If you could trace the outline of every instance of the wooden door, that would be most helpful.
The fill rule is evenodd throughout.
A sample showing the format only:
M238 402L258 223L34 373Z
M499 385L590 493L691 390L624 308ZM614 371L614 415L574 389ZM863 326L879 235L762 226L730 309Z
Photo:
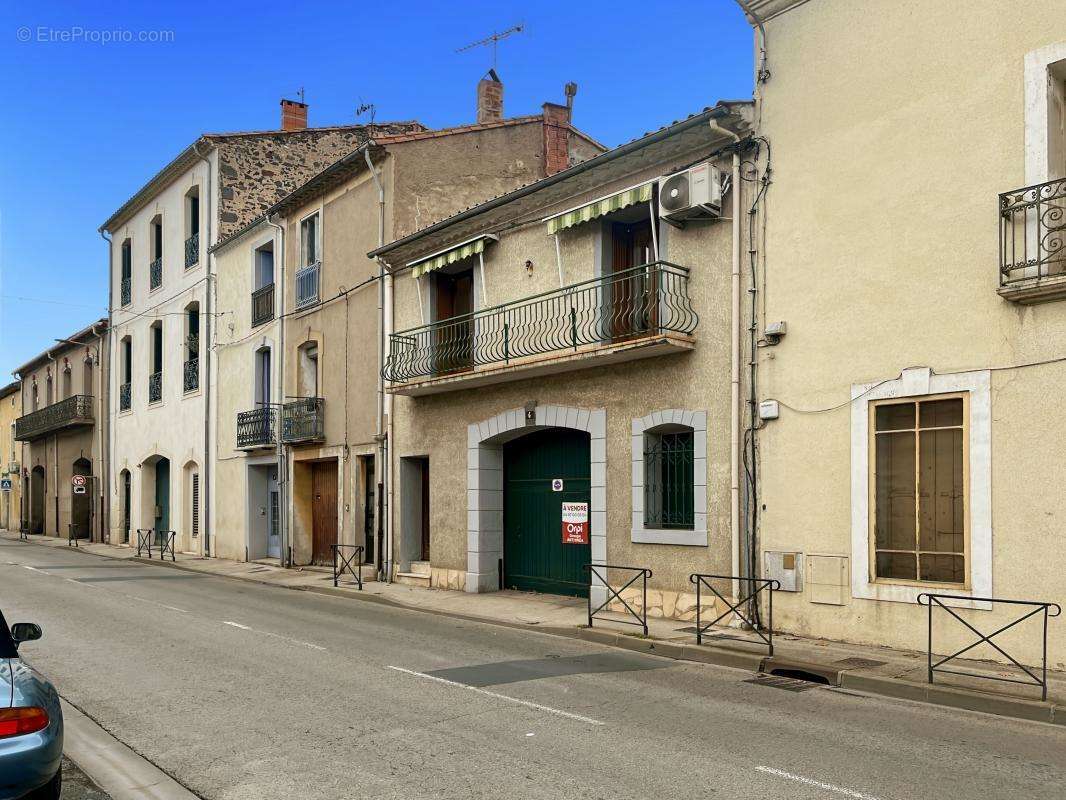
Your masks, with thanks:
M421 561L430 561L430 465L429 458L422 459L421 488Z
M326 565L333 563L331 545L337 543L337 480L338 470L336 460L312 463L312 563Z
M653 240L650 221L644 220L633 224L615 223L612 227L612 239L613 243L612 264L614 274L627 273L624 277L617 278L611 283L610 300L610 330L613 342L644 334L656 325L657 309L657 294L654 290L655 272L634 269L649 264L654 260Z
M473 323L469 316L473 310L473 269L453 274L435 273L435 311L437 324L435 328L434 349L436 372L441 373L455 372L470 369L473 362Z

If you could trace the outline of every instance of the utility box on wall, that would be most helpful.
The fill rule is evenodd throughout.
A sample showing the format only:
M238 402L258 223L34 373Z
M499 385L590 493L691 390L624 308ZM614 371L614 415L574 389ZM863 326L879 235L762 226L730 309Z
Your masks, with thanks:
M807 570L808 598L810 602L815 603L838 605L846 604L849 593L849 580L848 557L833 555L809 555L806 560Z
M764 551L764 578L777 580L780 584L780 591L791 592L801 592L803 587L803 554L799 552L777 551Z

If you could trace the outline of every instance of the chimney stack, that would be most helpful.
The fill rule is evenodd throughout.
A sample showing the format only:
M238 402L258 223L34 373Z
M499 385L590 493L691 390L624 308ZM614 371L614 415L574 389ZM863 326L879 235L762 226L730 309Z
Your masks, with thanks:
M302 130L307 128L307 111L308 107L306 103L285 99L280 100L281 110L281 130L288 131Z
M478 124L500 121L503 117L503 85L494 69L490 69L477 85L477 116L476 120Z
M546 177L570 167L570 128L572 121L573 101L577 91L577 83L570 82L565 85L566 106L553 103L544 103L542 107L543 116L544 170Z

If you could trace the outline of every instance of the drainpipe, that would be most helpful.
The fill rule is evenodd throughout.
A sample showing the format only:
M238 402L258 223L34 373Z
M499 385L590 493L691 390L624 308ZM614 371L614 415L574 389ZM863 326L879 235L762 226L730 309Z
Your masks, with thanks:
M103 497L109 499L109 480L110 468L105 438L110 428L110 422L107 412L108 405L104 400L109 372L101 370L100 384L101 390L96 398L99 402L99 407L103 413L99 415L103 429L100 436L101 448L100 461L103 474L101 480ZM102 501L100 514L101 532L101 542L109 541L109 502ZM95 345L97 366L101 366L101 345L99 340L100 336L96 331L97 323L91 325L91 333L97 340ZM109 318L110 316L110 299L109 301ZM109 322L106 330L110 330ZM92 374L97 374L95 369ZM107 364L111 364L109 358ZM92 535L90 531L90 542Z
M740 506L740 390L741 355L740 348L741 301L741 238L742 234L741 183L741 160L739 150L733 149L731 190L732 198L731 309L730 344L731 368L730 407L730 521L731 543L731 575L740 577L741 561ZM713 118L709 123L712 129L733 138L734 146L740 142L740 136L720 126ZM733 598L741 597L738 579L732 582Z
M209 248L213 243L213 219L212 204L214 183L212 165L210 159L200 152L198 141L193 144L193 151L207 166L207 223L206 227L207 255L205 290L205 346L200 348L205 361L203 373L205 377L204 398L204 423L203 502L200 510L203 521L203 555L210 558L211 552L210 542L211 528L211 461L215 452L211 446L211 390L212 316L211 303L213 254Z
M376 260L379 270L379 319L380 323L377 426L377 437L381 458L378 473L382 478L381 507L378 523L383 532L382 543L386 552L377 556L382 562L382 571L385 582L392 583L393 543L391 518L392 508L392 460L391 445L393 437L392 397L385 394L383 369L385 356L385 342L392 332L393 320L393 286L391 273L386 272L384 263L380 258ZM378 192L378 248L385 245L385 196L384 189L369 153L370 140L364 147L364 158Z
M276 433L277 439L279 508L279 556L281 563L285 565L288 543L288 515L287 488L288 481L287 466L287 456L281 434L281 408L279 404ZM284 317L285 259L285 231L283 226L272 221L268 213L265 217L266 223L277 230L279 241L279 279L276 283L275 295L278 299L278 309L276 317L278 321L278 369L282 388L280 400L284 399L284 384L285 380L284 363L285 354L284 339L285 322Z
M108 264L109 286L107 359L101 380L101 400L100 405L105 422L105 428L101 435L103 482L105 499L101 510L102 522L102 540L106 543L110 543L110 483L112 456L112 444L111 435L112 427L110 413L110 385L112 355L111 349L113 322L112 316L114 283L112 275L113 263L113 240L107 231L100 230L101 237L108 243ZM98 343L98 353L100 348Z
M53 450L53 505L55 516L54 522L56 535L58 536L60 532L59 513L59 505L58 501L59 495L58 466L58 434L53 434L52 438ZM52 362L53 367L52 390L52 398L47 398L54 404L56 395L58 391L58 372L56 368L57 364L56 360L52 355L50 350L45 352L46 357Z

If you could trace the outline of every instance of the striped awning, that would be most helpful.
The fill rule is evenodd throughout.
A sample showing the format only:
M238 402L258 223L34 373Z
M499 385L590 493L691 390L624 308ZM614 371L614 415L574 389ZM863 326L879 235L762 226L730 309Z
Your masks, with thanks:
M598 199L577 208L547 218L548 234L554 234L560 231L632 205L637 203L650 201L652 197L653 182L651 182L602 198Z
M483 253L486 241L496 241L496 236L483 235L459 244L447 249L408 263L407 266L411 268L413 277L417 278L423 275L474 255Z

